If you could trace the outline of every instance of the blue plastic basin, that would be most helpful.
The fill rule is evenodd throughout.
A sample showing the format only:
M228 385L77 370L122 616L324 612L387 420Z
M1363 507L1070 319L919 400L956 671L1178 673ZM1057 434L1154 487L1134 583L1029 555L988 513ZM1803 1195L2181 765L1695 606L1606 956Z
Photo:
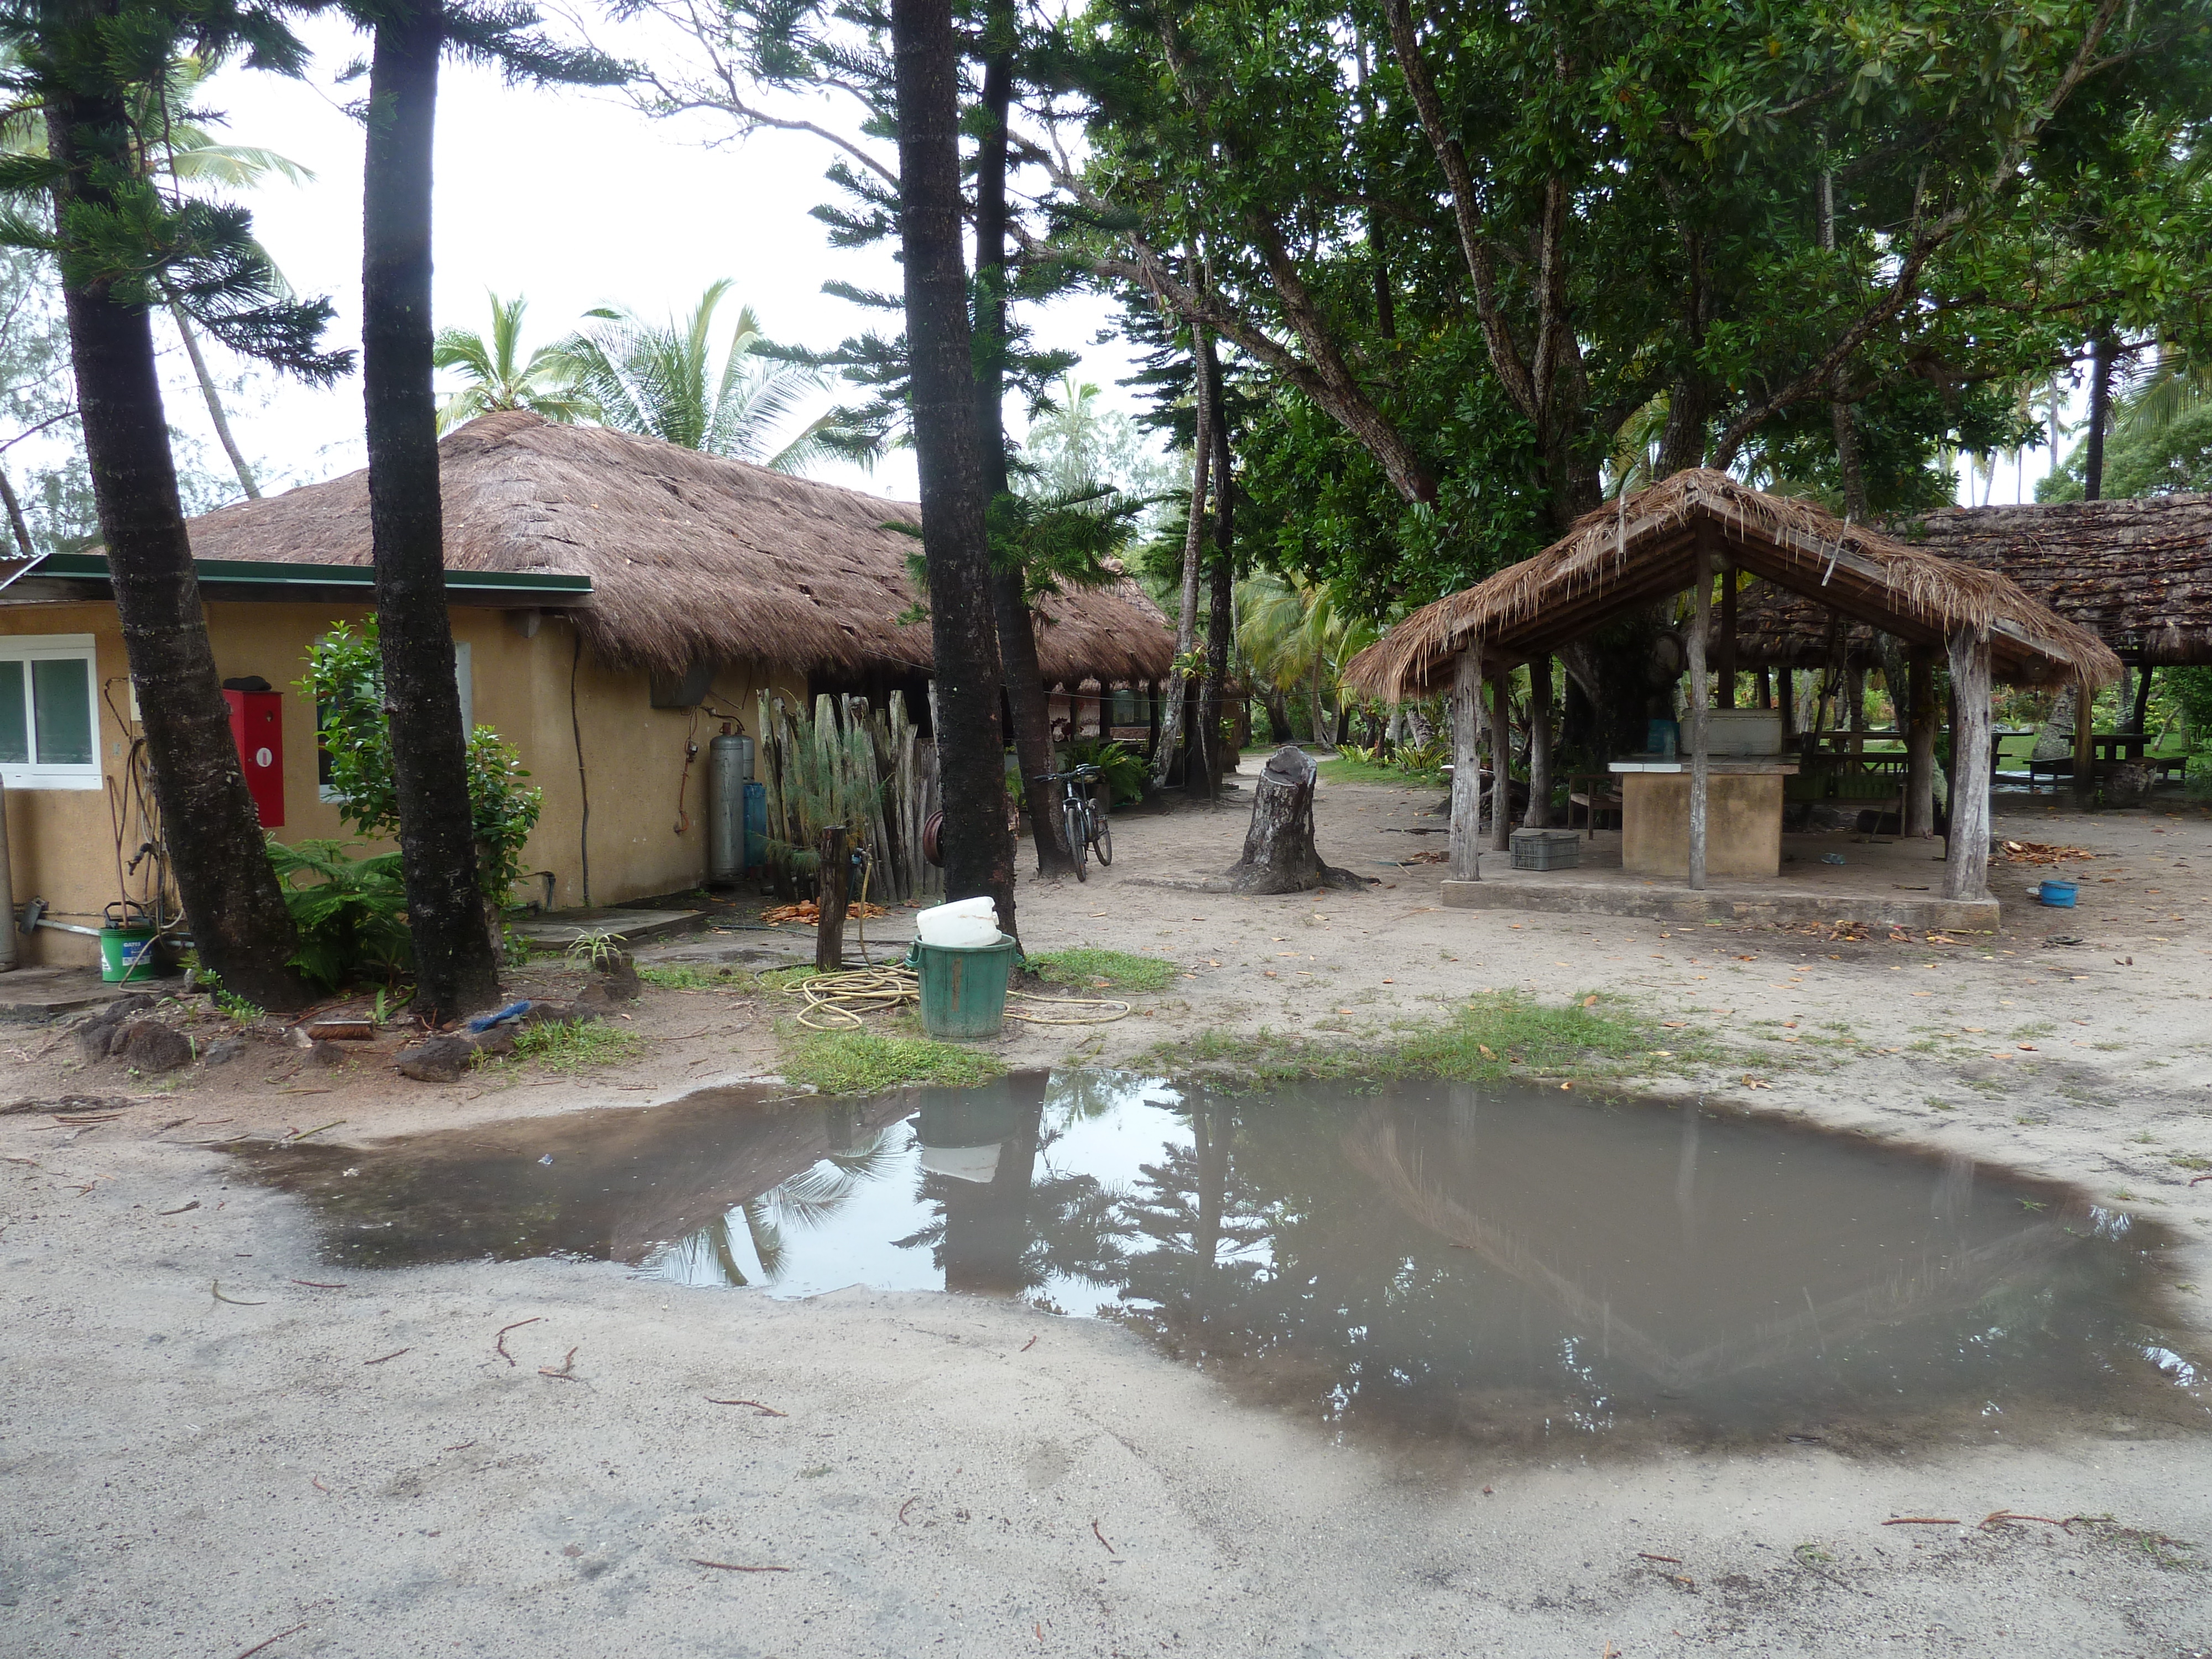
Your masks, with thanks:
M2039 902L2045 906L2055 908L2075 908L2078 890L2077 884L2071 882L2046 879L2041 883L2038 895Z

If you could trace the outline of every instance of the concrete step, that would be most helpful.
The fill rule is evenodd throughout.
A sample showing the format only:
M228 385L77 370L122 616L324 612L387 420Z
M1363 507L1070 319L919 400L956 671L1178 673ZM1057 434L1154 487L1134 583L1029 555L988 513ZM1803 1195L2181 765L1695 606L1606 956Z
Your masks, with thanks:
M185 981L181 975L124 983L104 982L96 969L79 966L24 968L0 975L0 1019L37 1020L103 1007L124 995L143 992L161 997L184 989Z

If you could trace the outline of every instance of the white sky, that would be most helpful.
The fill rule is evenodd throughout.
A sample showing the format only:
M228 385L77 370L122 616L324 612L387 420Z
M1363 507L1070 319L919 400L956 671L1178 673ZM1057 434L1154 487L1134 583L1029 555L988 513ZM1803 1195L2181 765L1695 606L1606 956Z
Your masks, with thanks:
M899 271L887 248L833 251L808 210L833 195L823 178L829 148L811 136L762 132L734 143L726 124L706 115L653 122L608 92L508 88L483 70L449 64L443 72L438 121L434 313L439 325L488 326L486 289L528 298L525 350L568 332L587 307L612 301L653 315L688 311L708 282L729 276L737 284L721 314L733 325L738 301L751 305L772 337L818 348L896 319L822 294L825 279L896 292ZM303 188L274 181L250 196L258 234L300 293L329 295L337 309L329 343L357 347L362 130L339 107L365 92L365 80L339 86L335 77L366 49L360 37L326 17L303 21L317 60L305 83L233 69L210 83L205 100L228 118L222 138L276 149L317 173ZM258 372L229 405L239 440L271 490L364 465L359 377L319 390ZM1112 408L1134 407L1115 381L1133 371L1124 349L1091 343L1114 312L1103 301L1085 296L1032 313L1039 344L1082 352L1081 376L1101 385ZM201 441L203 463L224 480L229 477L200 398L173 348L167 357L171 424ZM908 500L916 493L912 455L901 451L869 474L842 466L818 476ZM2051 456L2031 449L2018 469L2001 460L1990 501L2030 500ZM614 52L644 56L648 44L610 26L598 43ZM1960 498L1979 502L1984 484L1963 475ZM1023 431L1024 411L1009 407L1010 428ZM843 125L843 111L824 109L824 124Z
M438 325L489 329L487 289L528 297L523 348L550 343L574 328L587 307L613 302L653 315L688 313L708 283L728 276L737 285L718 314L727 331L740 303L750 304L772 337L823 349L867 327L896 328L897 319L820 293L829 278L896 293L901 277L888 249L834 250L809 210L835 194L823 178L829 148L810 136L767 133L708 149L729 128L706 116L653 122L606 92L507 87L488 71L449 64L442 72L437 130L434 317ZM339 107L365 93L365 78L340 87L335 77L366 48L361 36L326 18L302 27L318 57L307 83L232 69L211 82L204 101L228 117L222 140L275 149L318 174L303 188L272 181L247 197L259 238L301 294L329 296L338 311L328 342L358 347L362 129ZM234 410L233 425L251 462L268 464L270 487L329 477L365 465L358 375L322 391L259 375ZM1125 352L1090 343L1113 311L1103 301L1080 297L1030 314L1042 343L1084 352L1083 377L1099 382L1114 408L1133 407L1115 380L1133 372ZM204 463L228 475L200 398L173 353L167 409L173 426L204 441ZM897 452L871 474L828 468L816 475L910 500L916 492L912 455ZM599 43L616 52L642 56L643 47L611 26ZM1010 429L1025 430L1025 410L1009 405Z

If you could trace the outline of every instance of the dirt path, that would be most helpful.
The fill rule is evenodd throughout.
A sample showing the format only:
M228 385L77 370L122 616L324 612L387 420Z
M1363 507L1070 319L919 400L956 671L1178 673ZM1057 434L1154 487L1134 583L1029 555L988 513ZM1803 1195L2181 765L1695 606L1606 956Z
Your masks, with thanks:
M238 1183L209 1141L250 1129L363 1140L427 1126L641 1103L775 1067L775 1006L760 998L661 990L629 1012L647 1053L617 1073L548 1079L524 1067L449 1086L404 1084L372 1063L325 1071L274 1048L162 1090L74 1061L37 1027L0 1030L9 1096L71 1090L143 1096L103 1124L0 1115L0 1652L134 1656L265 1655L965 1654L1620 1655L1685 1652L2177 1655L2212 1653L2212 1441L2163 1439L2124 1419L2060 1446L1961 1445L1911 1458L1844 1457L1820 1446L1589 1464L1563 1454L1425 1468L1246 1407L1115 1328L962 1298L846 1292L796 1304L629 1279L621 1268L538 1262L333 1274L292 1200ZM2003 933L1966 945L1438 908L1436 866L1400 867L1431 793L1325 787L1319 824L1325 854L1389 884L1323 899L1237 900L1146 884L1211 872L1235 856L1241 811L1124 817L1110 873L1022 893L1023 932L1033 950L1089 944L1173 958L1177 987L1106 1028L1019 1030L999 1048L1010 1064L1148 1061L1266 1030L1358 1042L1509 988L1550 1001L1601 992L1726 1049L1727 1067L1652 1085L1942 1147L2070 1181L2194 1237L2212 1232L2212 1183L2186 1184L2212 1145L2212 819L2197 808L2079 817L2018 802L1999 830L2095 850L2075 919L2014 901L2033 872L2002 877ZM1975 1524L2000 1510L2113 1525ZM2186 1290L2206 1349L2212 1308ZM2185 1279L2212 1285L2202 1246Z

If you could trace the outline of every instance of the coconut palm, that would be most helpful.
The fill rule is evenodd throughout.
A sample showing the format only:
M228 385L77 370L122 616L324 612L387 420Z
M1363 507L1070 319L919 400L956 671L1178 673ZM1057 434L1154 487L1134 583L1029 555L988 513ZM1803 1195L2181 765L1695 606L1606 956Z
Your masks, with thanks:
M579 364L561 345L541 346L521 361L520 350L520 325L527 301L520 295L509 302L488 291L493 323L488 336L459 327L440 330L433 347L434 367L459 373L465 383L441 403L437 421L441 432L483 414L512 410L525 410L554 423L572 423L595 419L598 408L577 386Z
M715 311L735 284L723 278L709 285L688 318L655 323L627 308L599 307L586 314L599 324L574 336L560 349L574 365L576 390L593 404L599 423L709 453L756 462L780 471L799 472L833 457L865 459L872 445L843 426L834 413L817 417L779 447L770 446L805 397L828 386L823 371L775 356L750 307L742 307L718 369L714 343Z
M1352 658L1380 636L1376 623L1347 612L1329 585L1310 583L1299 577L1262 573L1248 579L1239 588L1237 641L1256 678L1282 694L1305 690L1316 743L1328 742L1322 709L1325 692L1336 696L1340 726L1345 713L1340 674Z

